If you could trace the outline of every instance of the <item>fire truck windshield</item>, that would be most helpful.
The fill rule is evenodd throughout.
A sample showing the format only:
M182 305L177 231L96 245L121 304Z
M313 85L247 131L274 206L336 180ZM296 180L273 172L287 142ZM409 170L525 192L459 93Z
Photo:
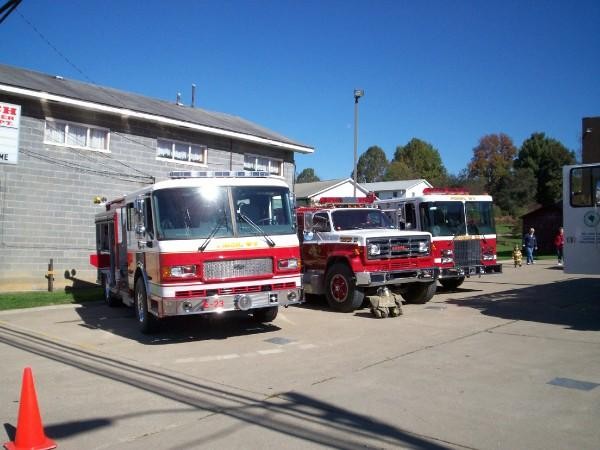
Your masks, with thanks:
M496 234L493 210L493 205L491 201L466 201L465 205L468 234Z
M158 190L153 193L154 212L159 239L193 239L206 238L214 232L214 237L220 237L233 236L233 230L226 188L221 187L213 188L182 187ZM218 224L220 224L218 231L214 231Z
M488 201L468 201L463 203L462 201L438 201L436 202L424 202L419 205L420 211L421 226L423 230L432 233L433 236L449 236L485 234L495 234L495 229L492 203Z
M261 186L244 186L242 187L183 187L158 190L153 193L154 214L157 226L158 238L163 240L182 239L210 239L223 237L288 234L295 233L290 207L289 190L283 187ZM233 215L232 211L250 218L259 228L253 226ZM230 204L228 190L230 189L234 207Z
M333 228L336 230L369 229L378 228L394 228L394 227L390 220L381 210L375 209L360 209L350 208L348 209L339 209L332 211Z
M263 186L241 186L231 188L233 201L236 212L242 220L237 220L237 232L242 236L290 234L295 232L293 217L291 211L291 203L288 189L283 187ZM256 224L259 228L248 222L245 218Z

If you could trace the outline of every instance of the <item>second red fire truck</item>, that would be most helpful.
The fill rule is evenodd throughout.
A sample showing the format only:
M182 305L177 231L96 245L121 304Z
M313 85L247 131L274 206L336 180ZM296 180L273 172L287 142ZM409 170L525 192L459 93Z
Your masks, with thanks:
M424 303L430 300L435 292L436 271L431 250L431 234L427 232L398 230L383 212L373 206L374 196L363 198L321 198L319 205L297 208L297 213L303 265L303 286L306 294L325 294L331 309L342 312L350 312L360 307L366 299L371 302L371 311L378 317L395 316L401 314L400 295L408 302Z
M488 195L472 195L463 189L441 188L426 188L421 196L393 199L378 200L376 204L391 220L399 228L405 230L418 230L431 232L433 241L433 254L436 266L439 270L439 281L444 287L452 289L461 285L466 277L502 271L502 265L497 262L496 247L497 239L494 218L492 197Z

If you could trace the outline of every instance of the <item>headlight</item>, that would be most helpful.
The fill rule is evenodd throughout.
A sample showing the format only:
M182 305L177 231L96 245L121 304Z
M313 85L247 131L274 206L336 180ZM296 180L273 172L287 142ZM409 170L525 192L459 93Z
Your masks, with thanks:
M421 253L427 252L429 251L429 247L430 247L428 242L419 242L419 252L423 252Z
M197 276L197 269L196 265L184 265L180 266L163 266L161 269L161 274L163 279L176 278L188 278Z
M368 248L368 254L371 256L380 255L381 251L379 245L375 244L370 244Z
M291 259L283 259L278 261L278 268L281 270L292 270L297 269L300 267L300 263L298 259L294 258L289 258Z
M452 257L453 255L453 250L451 249L443 249L441 253L442 257Z

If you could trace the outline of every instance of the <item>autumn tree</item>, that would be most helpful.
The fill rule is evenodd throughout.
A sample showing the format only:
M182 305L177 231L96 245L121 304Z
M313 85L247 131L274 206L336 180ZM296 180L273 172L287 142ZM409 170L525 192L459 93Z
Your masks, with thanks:
M513 160L517 152L511 138L503 133L486 135L481 138L478 145L473 150L473 156L468 166L468 170L469 178L480 180L490 194L495 195L497 191L499 181L502 177L507 176L512 168Z
M361 155L357 163L357 181L360 183L368 183L382 181L389 164L384 151L379 146L372 146L367 149L367 151Z
M447 173L438 150L434 148L431 144L416 138L412 138L405 146L397 146L394 157L385 176L385 180L410 179L425 179L434 185L444 184L447 177Z
M533 133L529 138L524 141L514 162L515 168L522 169L527 169L532 172L537 180L536 198L537 202L543 205L551 205L558 201L562 198L562 166L575 163L575 156L574 152L568 150L563 144L556 140L545 136L545 133Z
M315 174L315 172L313 168L305 168L301 173L297 175L296 179L296 183L304 183L321 181L319 177Z

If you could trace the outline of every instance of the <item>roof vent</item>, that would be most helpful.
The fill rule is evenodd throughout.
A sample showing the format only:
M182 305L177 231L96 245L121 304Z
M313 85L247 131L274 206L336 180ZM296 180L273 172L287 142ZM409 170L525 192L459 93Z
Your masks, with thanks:
M63 77L59 75L55 75L54 78L58 80L64 80L64 79Z
M184 106L183 105L181 102L181 93L178 92L177 94L176 101L176 105L180 106Z

